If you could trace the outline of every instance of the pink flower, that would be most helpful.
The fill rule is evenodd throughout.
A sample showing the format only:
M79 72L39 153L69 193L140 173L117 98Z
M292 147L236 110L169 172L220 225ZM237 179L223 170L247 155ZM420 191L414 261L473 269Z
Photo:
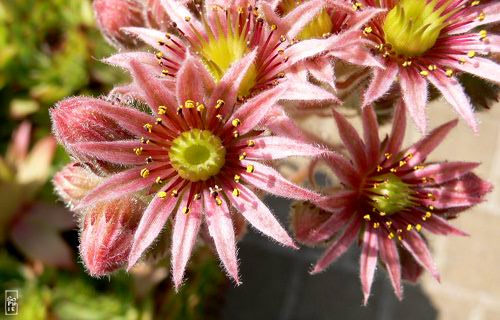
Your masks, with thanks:
M135 35L158 51L156 55L140 52L118 54L105 60L109 63L127 68L129 59L136 59L151 66L159 75L163 74L167 78L176 78L188 50L198 57L215 82L223 81L224 75L242 59L248 59L250 64L243 74L245 78L238 90L240 100L272 87L285 80L291 67L303 60L320 54L331 46L337 46L343 40L335 36L318 46L314 39L291 45L284 31L275 25L267 23L257 5L261 3L249 0L233 1L208 1L194 15L184 4L171 0L161 0L160 2L175 28L170 28L170 33L153 29L132 27L122 29ZM294 99L320 101L336 101L335 95L303 81L296 82L281 98L289 100Z
M388 139L384 141L379 140L377 120L372 106L366 107L362 113L364 139L362 139L344 117L335 111L333 112L341 138L353 162L332 151L324 160L339 179L343 187L338 191L315 202L322 212L330 212L330 217L321 224L314 221L310 223L312 227L309 233L300 240L307 243L319 243L327 240L334 239L314 267L312 273L321 272L347 250L351 243L361 240L362 251L360 263L361 281L366 304L370 291L378 256L387 269L396 294L400 299L402 295L401 282L401 263L405 275L414 281L420 273L411 259L407 259L402 263L398 253L399 249L408 251L416 262L429 271L439 281L439 275L426 244L420 233L424 229L434 234L447 235L466 235L449 224L447 219L456 217L461 212L481 202L485 194L491 191L492 186L475 175L471 172L479 163L456 162L429 163L425 161L429 153L440 144L450 130L457 125L456 119L437 128L417 143L406 149L401 148L405 130L405 108L401 103L396 110L392 132Z
M86 195L78 204L76 211L131 194L149 198L149 204L142 215L134 237L128 260L128 268L132 267L158 236L170 217L174 221L171 253L174 284L178 287L182 283L183 274L203 219L227 273L239 284L233 216L240 213L255 228L283 245L295 247L294 243L267 207L251 190L257 188L275 195L299 199L317 199L319 195L291 183L263 162L293 156L314 156L323 154L324 150L283 137L265 135L258 125L288 87L281 85L255 96L235 110L237 92L243 80L241 75L251 64L252 59L243 59L217 83L202 64L195 58L188 56L177 72L174 87L155 75L148 66L132 60L130 66L137 87L153 114L120 104L92 98L71 98L60 103L51 112L55 132L72 155L121 165L123 169L109 177ZM87 128L88 132L81 126L81 135L90 138L67 141L67 132L73 126L61 114L72 109L79 115L85 109L90 119L108 119L108 123L130 133L135 139L107 139L108 126L102 125Z
M379 54L386 69L375 69L373 79L364 96L364 105L368 105L382 97L397 79L400 85L402 97L414 121L421 132L425 132L427 123L425 114L428 92L428 81L437 88L443 96L474 131L478 131L477 124L469 99L455 76L456 72L465 72L495 82L500 82L500 65L493 61L483 57L491 53L500 51L500 36L490 35L485 30L477 31L477 27L500 21L500 4L496 3L481 5L476 1L453 0L449 1L416 1L410 0L386 1L361 0L354 5L362 11L366 8L380 8L387 9L386 13L380 15L365 25L364 32L365 36L376 44L375 52Z

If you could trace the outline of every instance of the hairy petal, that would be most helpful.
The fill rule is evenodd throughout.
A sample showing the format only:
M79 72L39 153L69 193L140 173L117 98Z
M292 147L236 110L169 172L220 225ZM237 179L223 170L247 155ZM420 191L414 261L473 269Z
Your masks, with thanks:
M432 178L431 184L440 184L452 180L457 179L476 168L480 165L480 163L472 162L447 162L443 163L428 164L425 168L419 170L411 171L402 178L411 180L413 179Z
M362 250L360 262L360 274L362 286L364 297L364 305L367 305L368 300L370 293L376 267L377 264L378 246L377 232L368 226L364 233Z
M254 139L255 143L255 146L247 149L247 159L268 160L281 159L294 156L316 157L326 153L326 149L319 148L309 144L298 142L297 140L284 137L271 136L269 137L265 137Z
M376 101L389 91L397 76L399 71L399 67L395 64L390 63L385 69L378 68L374 69L374 76L369 86L364 95L363 107L371 104Z
M439 282L440 281L440 277L439 273L425 242L420 235L415 232L410 232L405 235L402 241L403 245L412 255L417 262L429 271L434 278Z
M427 98L428 92L427 85L427 81L414 70L404 69L400 71L400 84L405 105L414 121L421 133L426 133L427 121L425 111L427 103Z
M379 243L378 245L381 259L384 263L388 272L390 280L396 295L400 301L402 298L401 275L401 268L398 251L396 245L394 241L384 236L378 238Z

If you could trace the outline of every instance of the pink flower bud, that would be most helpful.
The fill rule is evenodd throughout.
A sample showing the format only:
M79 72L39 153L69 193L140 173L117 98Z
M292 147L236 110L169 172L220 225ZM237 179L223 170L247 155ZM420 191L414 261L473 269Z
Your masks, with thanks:
M86 152L82 150L78 147L78 143L83 142L87 143L94 142L100 142L132 139L134 136L120 126L113 120L98 109L90 108L89 98L80 97L78 98L69 98L57 104L56 108L51 109L50 113L52 120L54 133L58 140L72 155L77 161L87 165L97 172L109 172L114 170L116 166L106 162L96 160L95 156L91 156ZM106 101L101 101L101 108L112 105Z
M296 240L302 243L311 245L318 244L311 241L309 236L313 230L315 230L323 224L331 215L322 210L309 202L296 202L292 205L291 214L291 225L294 232Z
M133 47L137 45L135 38L128 35L120 29L124 27L139 26L144 26L143 5L140 1L134 0L95 0L93 6L98 26L105 37L114 47Z
M127 260L132 244L134 233L137 227L139 219L144 209L143 203L135 199L129 197L126 197L112 201L100 203L85 213L83 220L81 236L80 253L83 261L90 275L97 277L110 273L120 268Z
M55 174L53 181L56 191L63 201L72 208L77 205L80 200L91 190L101 182L102 178L96 175L80 163L71 163Z

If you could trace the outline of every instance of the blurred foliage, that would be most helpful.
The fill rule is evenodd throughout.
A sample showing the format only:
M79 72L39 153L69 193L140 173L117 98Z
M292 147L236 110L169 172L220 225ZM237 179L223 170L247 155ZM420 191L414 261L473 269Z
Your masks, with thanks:
M0 2L0 103L1 107L0 118L3 124L0 130L0 141L6 141L14 126L12 120L31 116L31 120L47 135L50 128L47 109L57 101L67 96L79 94L100 94L109 90L112 84L118 82L123 73L102 63L97 59L113 54L113 49L106 44L95 25L90 0L52 0L48 1L32 0L13 0Z

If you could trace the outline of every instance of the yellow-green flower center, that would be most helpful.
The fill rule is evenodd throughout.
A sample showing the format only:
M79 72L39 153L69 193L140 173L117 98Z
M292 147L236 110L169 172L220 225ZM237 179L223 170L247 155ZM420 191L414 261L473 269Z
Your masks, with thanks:
M437 6L438 0L427 1L425 0L401 0L387 15L383 27L385 35L385 41L390 44L395 52L400 55L408 57L414 57L423 55L428 50L434 46L440 34L441 30L447 26L446 20L453 12L442 15L448 5L452 0L444 3L438 8Z
M226 151L220 139L208 130L193 129L180 134L177 138L173 140L168 154L173 167L181 177L192 182L209 180L207 179L218 174L225 163Z
M320 38L332 31L333 25L330 16L327 11L323 9L318 14L311 22L310 21L296 37L299 40L303 40L316 38ZM280 3L283 13L283 14L287 14L300 5L304 1L290 0L285 0Z
M226 34L220 33L217 39L212 35L210 35L210 40L202 45L199 52L204 62L207 69L216 81L220 81L226 72L232 65L235 62L239 60L249 53L247 41L243 35L233 33L230 27ZM238 93L243 96L248 95L253 87L255 86L257 78L257 69L255 65L252 65L249 69L243 80Z
M380 181L373 184L370 189L369 197L372 201L373 207L382 215L390 215L403 210L411 206L412 204L412 196L414 192L409 185L403 182L400 178L393 174L389 173L374 178L373 181Z

